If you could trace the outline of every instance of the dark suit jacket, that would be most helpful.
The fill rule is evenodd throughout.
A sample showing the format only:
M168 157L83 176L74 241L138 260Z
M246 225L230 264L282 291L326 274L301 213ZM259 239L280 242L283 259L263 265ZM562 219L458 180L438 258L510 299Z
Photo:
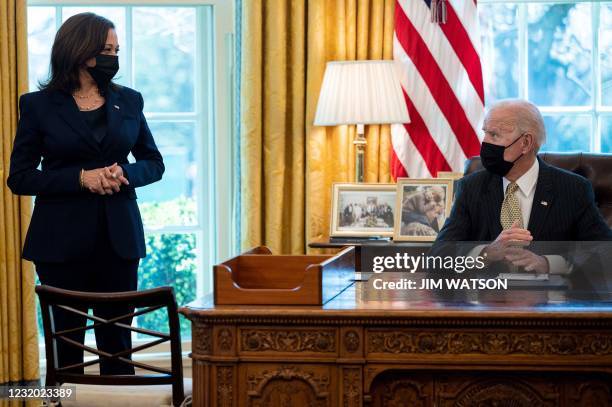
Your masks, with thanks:
M612 237L612 233L595 205L593 189L589 181L574 173L551 166L539 159L539 172L528 228L535 241L585 241L608 240ZM503 199L502 177L493 174L485 170L480 170L459 180L452 210L437 238L436 242L455 241L492 241L501 233L500 212Z
M143 114L143 99L140 93L126 87L108 91L106 96L107 134L100 144L96 142L71 96L57 91L38 91L21 96L19 103L20 117L11 158L10 171L7 183L13 193L21 195L36 195L35 205L23 252L24 259L42 262L57 262L87 258L92 251L98 229L99 210L105 212L110 238L117 253L124 258L141 258L146 256L142 221L136 201L135 188L159 181L164 171L163 160L156 146ZM79 189L80 169L88 170L111 165L116 162L121 165L130 184L112 195L99 195ZM127 162L130 151L136 160L135 164Z

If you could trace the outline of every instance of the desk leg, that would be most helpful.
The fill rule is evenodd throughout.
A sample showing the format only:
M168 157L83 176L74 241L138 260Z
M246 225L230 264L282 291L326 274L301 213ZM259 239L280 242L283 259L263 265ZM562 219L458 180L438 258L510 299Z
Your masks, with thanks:
M192 388L193 406L199 406L206 407L211 406L210 393L210 373L211 365L207 362L199 360L193 360L193 378L192 383L193 389Z
M195 360L193 363L193 401L192 405L195 407L233 407L237 405L238 401L237 369L237 365L231 365L219 364Z

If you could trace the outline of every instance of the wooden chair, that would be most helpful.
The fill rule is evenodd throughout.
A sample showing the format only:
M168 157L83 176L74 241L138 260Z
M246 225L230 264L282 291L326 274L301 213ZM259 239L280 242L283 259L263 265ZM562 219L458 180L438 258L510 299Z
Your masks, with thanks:
M180 329L176 303L172 287L163 287L137 292L97 293L71 291L43 285L35 287L41 304L45 340L47 365L46 386L58 386L63 384L124 386L103 394L104 400L107 406L113 405L111 399L129 386L134 394L134 386L153 385L164 385L168 394L171 384L172 405L179 407L185 400L185 388L183 380ZM67 337L70 333L89 330L103 325L112 325L157 338L149 342L115 354L110 354L77 342ZM122 375L106 375L86 373L73 373L74 369L99 364L102 358L117 360L154 373L150 374ZM128 355L170 341L171 353L171 366L170 370L131 360ZM165 308L168 316L169 333L160 332L127 325L121 322L127 318L140 316ZM78 364L58 368L57 341L63 341L82 350L95 354L98 358ZM52 307L58 307L93 321L93 325L80 327L56 332L52 315ZM86 310L96 306L111 304L134 307L135 311L129 314L121 315L108 320L88 314ZM78 403L79 395L79 387L77 386L76 394ZM99 386L80 386L90 388ZM63 405L73 404L66 401Z

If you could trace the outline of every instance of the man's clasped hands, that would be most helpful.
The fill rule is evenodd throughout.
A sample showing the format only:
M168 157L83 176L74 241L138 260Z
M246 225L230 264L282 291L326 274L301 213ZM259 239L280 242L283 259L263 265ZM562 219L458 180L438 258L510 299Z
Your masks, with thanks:
M522 248L529 245L533 239L530 231L520 227L518 221L515 221L511 228L502 231L493 242L484 248L482 254L486 256L487 262L507 261L515 266L522 267L526 272L541 273L549 273L549 263L545 256L538 255L527 249Z

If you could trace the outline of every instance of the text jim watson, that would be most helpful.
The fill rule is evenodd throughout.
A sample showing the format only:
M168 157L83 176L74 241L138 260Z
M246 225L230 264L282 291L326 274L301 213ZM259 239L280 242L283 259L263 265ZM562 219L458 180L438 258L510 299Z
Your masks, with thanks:
M429 279L413 280L405 278L392 281L386 281L380 278L373 279L373 288L379 290L433 290L437 289L460 290L480 290L484 289L493 290L506 290L508 287L507 279L493 278L488 279L478 278L447 278Z
M429 256L422 253L418 256L412 256L405 253L397 253L393 256L374 256L372 269L375 274L383 273L383 271L393 269L412 274L418 269L444 268L448 270L452 269L458 274L471 270L482 270L485 266L485 258L481 256ZM508 286L507 279L495 278L434 278L412 279L405 278L390 280L375 278L373 282L373 288L377 290L467 290L506 290Z

